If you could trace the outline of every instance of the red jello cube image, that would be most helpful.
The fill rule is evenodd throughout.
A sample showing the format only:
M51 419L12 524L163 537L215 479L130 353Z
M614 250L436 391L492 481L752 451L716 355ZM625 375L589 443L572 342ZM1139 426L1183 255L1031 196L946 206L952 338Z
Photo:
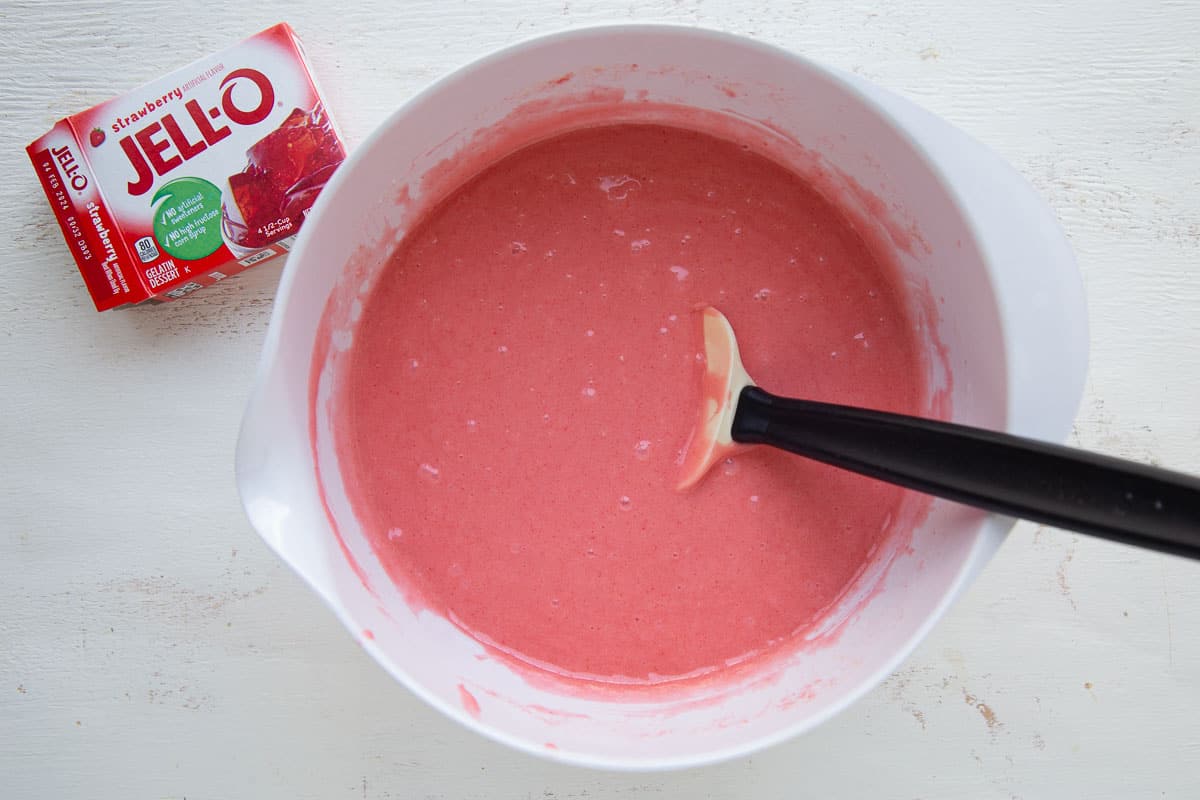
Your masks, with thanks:
M259 248L295 233L321 189L345 156L345 151L320 103L309 111L294 109L281 125L248 149L246 169L228 177L235 210L224 204L224 228L227 240L243 248Z

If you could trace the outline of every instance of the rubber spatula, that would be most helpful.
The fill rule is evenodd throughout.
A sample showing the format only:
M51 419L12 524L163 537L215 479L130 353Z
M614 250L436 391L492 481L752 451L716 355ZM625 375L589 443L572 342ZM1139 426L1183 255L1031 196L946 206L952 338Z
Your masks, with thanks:
M734 331L725 316L711 306L702 312L706 363L700 422L686 451L678 488L685 491L701 480L711 466L746 446L769 445L871 477L975 507L1133 545L1200 559L1200 479L1134 462L988 430L917 417L772 395L756 386L743 368Z

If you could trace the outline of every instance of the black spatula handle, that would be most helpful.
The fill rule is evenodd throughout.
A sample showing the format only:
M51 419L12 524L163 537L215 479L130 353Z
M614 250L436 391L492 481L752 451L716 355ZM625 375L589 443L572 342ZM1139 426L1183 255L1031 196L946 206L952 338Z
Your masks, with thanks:
M895 484L976 507L1142 547L1200 559L1200 479L1133 462L987 430L933 420L845 406L777 397L753 385L741 391L732 428L733 440L749 444L766 444Z

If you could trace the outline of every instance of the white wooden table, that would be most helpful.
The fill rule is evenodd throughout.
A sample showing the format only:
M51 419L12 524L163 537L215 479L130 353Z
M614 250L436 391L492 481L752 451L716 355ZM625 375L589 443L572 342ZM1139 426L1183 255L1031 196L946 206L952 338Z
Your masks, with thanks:
M428 2L184 4L155 2L51 3L3 1L0 5L0 213L8 239L0 278L0 798L47 800L385 798L948 798L1197 797L1200 786L1200 565L1021 525L977 584L905 666L857 706L809 736L737 762L664 776L611 774L560 767L508 751L452 724L408 694L372 663L310 592L263 545L243 517L233 485L232 456L239 419L266 325L280 266L266 266L169 307L94 314L22 148L54 121L282 19L298 29L352 146L422 84L477 55L533 34L605 20L675 20L743 32L862 74L943 114L1009 158L1056 208L1077 250L1087 285L1092 327L1091 373L1075 436L1079 445L1200 473L1200 4L1189 2L809 2Z

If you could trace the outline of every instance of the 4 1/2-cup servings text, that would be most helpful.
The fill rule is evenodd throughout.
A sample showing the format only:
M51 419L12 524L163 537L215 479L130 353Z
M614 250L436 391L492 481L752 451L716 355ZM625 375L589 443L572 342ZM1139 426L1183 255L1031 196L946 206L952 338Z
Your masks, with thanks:
M222 51L111 100L62 120L26 149L98 311L148 300L173 300L287 251L317 195L345 156L345 148L322 99L294 31L283 22Z

